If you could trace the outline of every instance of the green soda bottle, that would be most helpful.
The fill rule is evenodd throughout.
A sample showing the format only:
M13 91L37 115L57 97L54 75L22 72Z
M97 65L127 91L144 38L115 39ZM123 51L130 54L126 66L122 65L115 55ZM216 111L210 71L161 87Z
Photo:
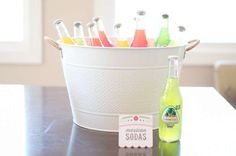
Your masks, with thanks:
M162 141L159 141L158 156L180 156L180 141L171 142L171 143L166 142Z
M162 17L162 26L158 37L155 42L155 46L157 47L160 46L168 46L171 40L170 41L169 28L168 24L169 16L167 14L163 14Z
M170 56L168 57L169 63L169 72L166 84L163 92L160 98L160 118L159 116L160 122L159 133L159 137L162 141L169 142L173 142L179 140L181 136L181 132L182 112L182 99L181 94L179 89L178 78L178 68L179 70L178 64L179 64L178 60L178 56Z
M83 29L82 22L80 21L75 21L74 24L74 40L75 44L80 45L86 45L86 41L85 41Z

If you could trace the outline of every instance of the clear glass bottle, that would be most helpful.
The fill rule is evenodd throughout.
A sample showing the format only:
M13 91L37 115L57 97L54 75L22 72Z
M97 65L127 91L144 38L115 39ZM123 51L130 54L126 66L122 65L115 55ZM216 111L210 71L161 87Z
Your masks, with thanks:
M187 43L186 37L185 33L186 29L184 26L178 26L178 36L177 45L186 45Z
M168 46L171 40L170 41L169 28L169 16L167 14L163 14L162 17L162 26L160 30L159 35L155 42L155 45L158 46Z
M136 22L136 28L133 40L131 44L131 47L147 47L148 45L147 37L146 37L144 20L146 12L141 10L137 12L137 17L135 18Z
M109 38L108 37L107 33L106 33L102 19L99 17L94 17L93 20L96 24L98 32L99 37L104 47L113 47L113 45Z
M129 43L128 40L121 36L120 31L122 24L120 23L118 23L114 25L115 35L116 33L117 45L119 47L129 47Z
M100 40L99 36L97 32L97 30L95 26L95 23L91 22L93 23L89 23L87 24L88 28L88 32L90 40L91 46L98 46L102 47L102 44Z
M82 23L83 22L77 21L73 23L74 27L74 40L75 44L82 45L86 45L85 36L84 38L84 33Z
M55 26L59 36L62 42L66 44L74 44L74 42L67 29L63 21L64 20L58 19L54 21Z
M159 136L162 141L169 142L173 142L179 140L181 136L181 132L182 112L182 98L179 87L178 77L179 65L178 56L170 56L168 57L169 63L169 72L166 84L160 98L160 118L159 116L160 121L159 132Z

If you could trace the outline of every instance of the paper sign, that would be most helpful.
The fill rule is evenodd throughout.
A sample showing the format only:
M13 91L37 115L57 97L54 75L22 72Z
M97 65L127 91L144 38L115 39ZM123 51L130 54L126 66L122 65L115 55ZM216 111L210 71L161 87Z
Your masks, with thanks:
M140 148L148 147L152 147L153 145L153 120L151 115L120 115L119 118L119 147L142 147Z
M119 155L117 156L153 156L153 148L119 148Z

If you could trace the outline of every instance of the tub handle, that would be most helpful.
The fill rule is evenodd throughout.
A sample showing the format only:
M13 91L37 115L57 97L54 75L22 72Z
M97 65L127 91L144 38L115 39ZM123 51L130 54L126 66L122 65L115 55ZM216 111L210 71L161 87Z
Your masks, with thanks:
M52 46L58 50L62 51L61 50L61 49L58 43L51 38L47 36L45 36L44 39Z
M188 43L185 49L185 52L187 52L196 47L200 42L200 40L196 39L188 41Z
M188 43L185 49L185 52L187 52L196 47L200 42L200 40L196 39L188 41ZM44 39L52 46L58 50L62 51L61 50L61 49L58 43L51 38L47 36L45 36Z

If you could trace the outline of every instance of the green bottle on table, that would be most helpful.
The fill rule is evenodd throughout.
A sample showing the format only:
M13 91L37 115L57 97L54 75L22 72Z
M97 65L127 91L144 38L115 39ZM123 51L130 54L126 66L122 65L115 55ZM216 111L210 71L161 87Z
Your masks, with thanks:
M179 89L178 76L178 71L179 67L178 56L170 56L168 57L169 63L169 71L167 81L163 91L160 98L160 114L159 121L160 119L159 132L159 137L162 141L169 142L173 142L179 140L181 136L181 132L182 112L182 97Z
M160 30L159 35L155 42L155 46L157 47L164 46L168 46L171 41L170 38L169 32L169 28L168 24L169 16L167 14L163 14L162 17L162 26Z

